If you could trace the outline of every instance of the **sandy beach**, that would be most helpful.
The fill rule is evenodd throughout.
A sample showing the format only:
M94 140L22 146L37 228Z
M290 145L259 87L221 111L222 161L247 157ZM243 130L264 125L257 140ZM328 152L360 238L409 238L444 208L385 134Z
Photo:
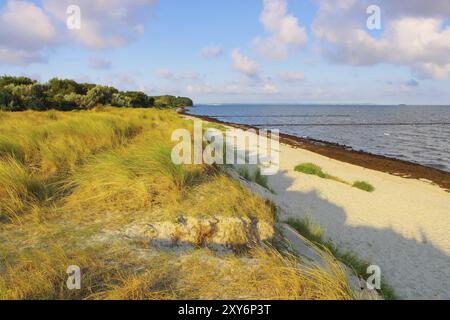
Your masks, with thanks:
M304 150L281 144L281 164L279 174L268 178L270 185L275 192L272 200L282 208L280 220L310 217L326 230L326 234L339 248L351 250L359 256L381 267L382 274L402 299L430 298L450 300L450 194L442 189L423 181L408 179L338 161ZM348 181L367 180L377 189L372 193L368 193L339 182L300 173L294 171L294 166L305 162L311 162L320 166L326 171Z
M284 221L290 218L308 218L319 224L325 231L326 237L340 249L347 250L381 268L382 276L394 289L396 294L402 299L450 299L450 192L427 179L418 179L408 178L342 161L301 148L295 141L286 140L282 136L280 148L280 170L276 175L268 177L269 185L275 193L268 196L280 208L279 219ZM346 181L368 181L375 187L375 191L371 193L360 190L341 182L304 174L293 170L300 163L313 163L323 168L324 171ZM393 163L399 171L419 166L425 174L433 175L434 169L403 162L399 160L359 153L369 164L371 158L386 159L387 163ZM349 153L348 157L352 159L357 152L332 145L326 152L332 153L333 148L339 148L341 153ZM444 180L448 178L448 173L441 172ZM326 150L327 145L321 145L322 150Z

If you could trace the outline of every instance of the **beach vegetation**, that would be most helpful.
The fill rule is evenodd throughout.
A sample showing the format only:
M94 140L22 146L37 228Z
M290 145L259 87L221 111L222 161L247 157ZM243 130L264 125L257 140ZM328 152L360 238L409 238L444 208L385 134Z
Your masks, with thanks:
M370 183L363 181L357 181L353 183L353 187L357 188L364 191L371 192L375 191L375 189Z
M328 251L338 260L350 268L362 279L367 280L368 276L367 270L371 263L358 257L356 254L348 250L343 250L334 245L334 243L326 238L325 231L320 225L311 218L308 217L303 219L297 219L291 218L286 221L286 223L296 230L301 235L316 245L324 248ZM382 279L380 292L385 299L392 300L398 299L392 287Z
M329 174L323 171L321 167L315 164L311 163L303 163L297 166L293 169L298 172L310 175L314 175L324 179L334 180L335 181L350 185L350 183L338 177ZM376 189L371 184L365 181L357 181L352 184L352 187L368 192L372 192Z
M270 190L270 187L268 181L268 177L264 175L263 176L261 170L259 167L255 170L254 177L254 181L259 185L269 190Z
M255 168L247 167L249 166L240 165L237 169L238 174L245 180L253 182L270 191L273 193L273 191L270 186L268 181L268 177L263 175L260 168L257 165Z
M338 178L323 171L323 169L319 166L315 164L311 163L303 163L295 167L295 171L310 175L314 175L324 179L336 180L335 181L346 183L343 180Z
M346 275L338 263L327 256L327 268L308 264L272 245L276 219L273 205L250 191L214 165L175 165L170 161L171 135L176 128L183 127L193 131L192 123L183 119L172 110L104 107L74 112L49 111L45 112L28 111L0 114L0 262L0 299L351 299L352 295ZM82 290L69 290L66 286L67 268L72 265L81 266ZM153 236L158 237L161 230L166 230L174 244L164 249L148 239ZM52 84L69 94L81 94L93 88L79 88L72 82ZM266 234L264 243L241 231L255 227L260 234ZM213 231L218 242L211 242ZM215 251L215 246L223 246L223 250Z
M189 98L185 97L177 97L168 95L155 97L149 96L142 92L127 91L123 92L112 87L92 84L78 83L73 80L53 78L46 83L40 83L34 80L24 77L1 76L0 79L0 110L9 111L18 111L31 110L42 111L54 109L60 111L83 110L88 110L98 107L111 105L117 107L142 108L171 108L188 107L193 105L193 101Z
M249 168L246 166L239 166L237 171L240 176L244 179L248 181L252 181L252 179Z

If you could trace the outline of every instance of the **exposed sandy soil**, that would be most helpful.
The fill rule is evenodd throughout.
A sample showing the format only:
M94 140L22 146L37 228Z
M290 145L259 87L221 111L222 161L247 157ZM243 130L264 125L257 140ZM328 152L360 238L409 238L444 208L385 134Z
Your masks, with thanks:
M450 194L438 187L422 181L404 178L338 161L306 150L293 148L287 145L281 145L281 162L279 174L269 177L269 184L276 193L272 198L282 209L281 219L311 217L326 230L326 234L340 249L347 249L381 267L382 273L401 298L410 299L422 298L427 299L450 299ZM292 169L297 165L305 162L312 162L322 167L326 172L348 181L364 180L369 182L377 189L372 193L366 192L342 183L296 172Z

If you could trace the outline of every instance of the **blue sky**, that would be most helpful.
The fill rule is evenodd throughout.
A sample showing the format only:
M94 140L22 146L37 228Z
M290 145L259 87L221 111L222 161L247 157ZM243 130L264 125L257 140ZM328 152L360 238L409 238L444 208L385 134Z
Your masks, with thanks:
M150 94L170 94L190 96L198 103L252 102L314 103L450 104L450 5L448 0L436 0L425 5L419 0L400 1L330 0L131 0L127 1L77 0L1 0L0 5L0 74L26 75L44 81L54 77L71 78L81 81L106 84L129 90L143 90ZM369 16L365 9L371 4L377 4L381 10L381 30L367 30L366 21ZM81 30L68 30L66 7L74 3L81 9Z

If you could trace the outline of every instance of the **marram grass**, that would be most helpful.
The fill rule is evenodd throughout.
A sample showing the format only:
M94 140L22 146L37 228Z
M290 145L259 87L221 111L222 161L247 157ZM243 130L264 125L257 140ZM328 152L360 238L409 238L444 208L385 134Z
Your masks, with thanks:
M237 255L232 252L219 254L205 248L196 248L182 252L157 249L147 242L131 240L124 236L124 231L130 223L162 221L174 221L181 216L201 218L228 217L261 221L273 227L276 219L273 207L263 199L255 195L214 166L176 166L170 161L171 133L178 128L192 129L192 123L185 120L172 111L145 109L126 109L102 108L97 110L76 112L36 112L0 113L0 299L352 299L346 276L334 260L329 258L329 268L323 269L303 262L270 246L254 244L250 249ZM82 270L82 289L73 291L66 289L67 269L68 265L79 265Z

